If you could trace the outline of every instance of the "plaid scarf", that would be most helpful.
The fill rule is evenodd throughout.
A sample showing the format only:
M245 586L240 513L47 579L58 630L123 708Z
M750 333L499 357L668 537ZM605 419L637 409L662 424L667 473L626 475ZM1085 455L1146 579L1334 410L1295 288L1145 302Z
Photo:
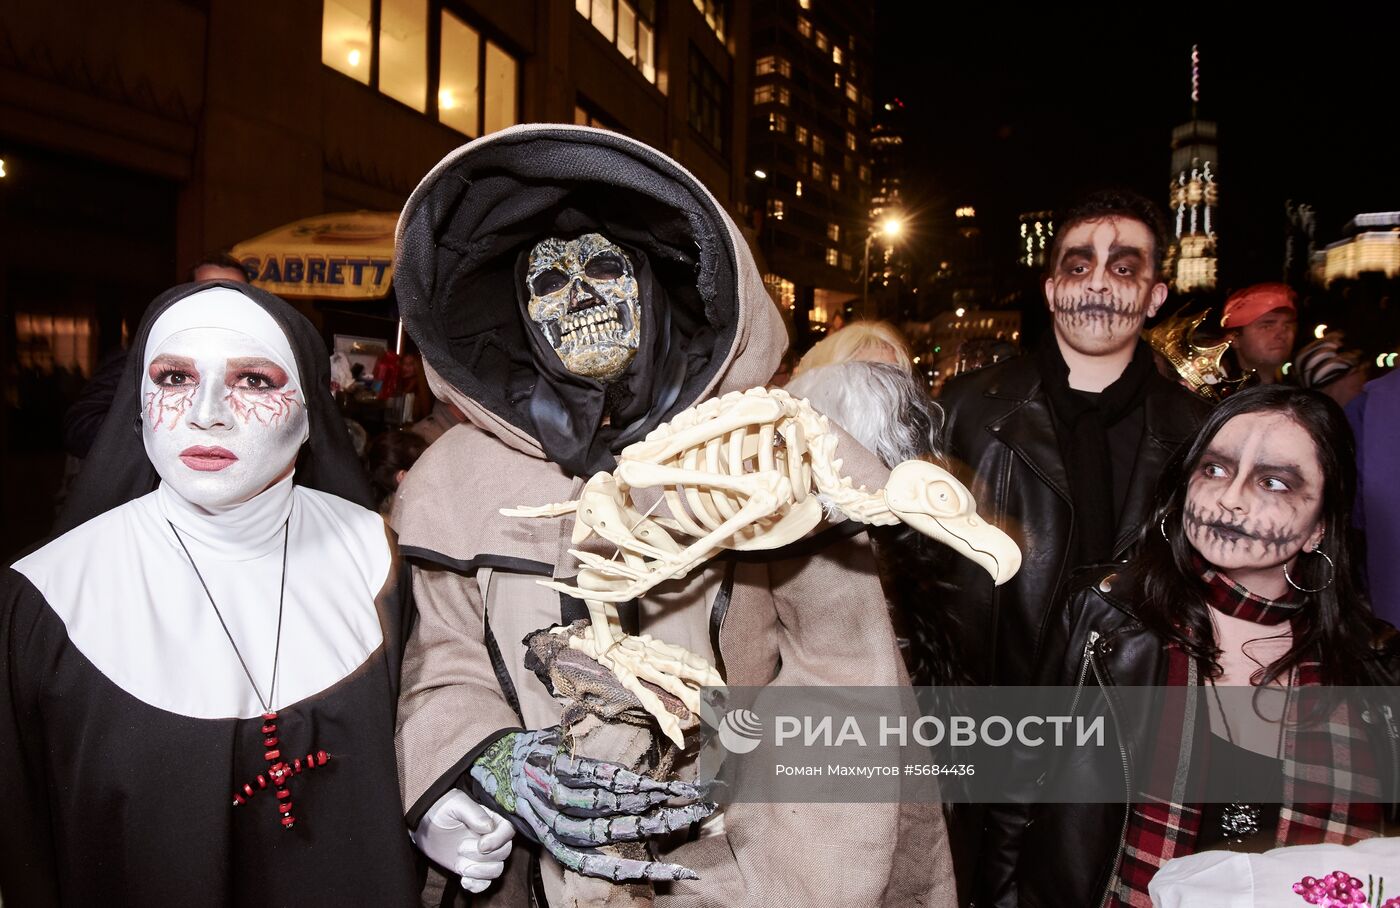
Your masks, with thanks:
M1168 859L1194 853L1202 818L1202 808L1190 799L1186 781L1190 766L1207 767L1208 718L1202 710L1200 670L1193 658L1177 644L1169 644L1167 685L1192 687L1185 697L1169 697L1160 727L1194 729L1194 733L1158 736L1156 749L1144 755L1148 784L1140 787L1141 802L1130 805L1123 836L1121 857L1108 889L1105 905L1151 908L1147 884ZM1381 806L1376 803L1342 803L1307 801L1309 791L1317 798L1316 786L1378 794L1376 770L1364 730L1344 703L1333 710L1324 722L1298 728L1297 700L1291 697L1283 740L1284 792L1275 840L1278 846L1323 843L1349 843L1378 834L1382 824ZM1291 593L1280 601L1259 598L1215 571L1200 565L1207 604L1233 617L1268 625L1295 619L1303 603ZM1292 672L1291 685L1297 688L1322 685L1321 666L1315 661L1303 661ZM1170 800L1146 795L1153 792L1172 791Z

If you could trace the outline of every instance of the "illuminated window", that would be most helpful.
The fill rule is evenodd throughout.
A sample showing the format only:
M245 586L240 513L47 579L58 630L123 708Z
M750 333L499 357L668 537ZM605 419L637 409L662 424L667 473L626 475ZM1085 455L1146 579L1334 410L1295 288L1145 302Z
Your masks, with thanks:
M846 88L846 98L852 102L856 102L858 100L859 96L858 88L854 82L848 82Z
M835 267L839 264L839 254L837 249L831 247L827 247L826 252L825 261L828 266Z
M729 107L726 99L727 87L716 71L692 45L689 51L689 79L687 87L688 105L688 119L691 126L714 149L722 153L725 147L726 119L724 113Z
M378 78L380 91L420 112L426 110L428 70L427 49L428 0L381 0L379 39L379 61Z
M798 198L803 196L803 184L801 180L797 180L795 184L795 194Z
M797 19L797 28L800 35L808 38L812 38L812 25L809 19L799 16Z
M763 76L775 74L785 77L791 77L791 67L789 61L782 57L773 55L768 55L758 59L755 64L755 76Z
M799 145L805 146L807 144L809 133L806 127L799 125L795 126L795 139Z
M635 64L637 55L636 38L636 13L632 5L625 0L619 0L617 11L617 27L616 46L624 57Z
M615 0L593 0L590 17L592 23L604 37L611 41L614 36L615 14Z
M754 104L776 103L785 106L790 102L790 91L785 87L769 85L756 86L754 93Z
M692 0L696 10L702 14L706 22L722 43L726 37L727 4L721 0Z
M859 168L859 179L864 183L868 183L870 180L871 171L869 166L865 164L861 164Z
M806 10L811 10L811 0L798 0L798 4L801 9Z
M485 57L485 83L484 134L491 133L515 124L519 121L517 104L518 96L518 64L515 59L491 41L487 41Z
M21 370L31 370L47 376L60 369L90 377L95 365L96 355L96 337L92 318L57 316L47 313L16 312L14 316L18 365Z
M442 15L440 69L437 97L438 117L442 123L473 138L518 123L519 62L492 41L483 39L479 32L451 13L444 11Z
M847 123L851 126L855 126L857 122L857 114L855 108L847 108Z
M480 39L479 33L452 14L444 11L442 19L441 48L441 67L438 95L439 120L448 126L470 136L480 135L479 119L480 105L479 99Z
M770 111L768 119L768 127L770 132L786 133L788 124L786 116L780 113Z
M442 11L440 41L435 49L438 65L436 83L429 82L433 68L428 46L428 15L436 4L424 0L326 0L323 6L322 62L368 86L473 138L515 124L519 119L520 65L514 56L453 13ZM374 50L368 37L378 32L378 60L372 59ZM588 0L576 0L580 9Z
M780 307L791 309L795 304L795 287L794 283L778 275L769 273L763 275L763 283L774 300Z
M822 52L828 51L830 47L828 39L825 33L818 31L815 34L815 43L818 50Z
M322 63L366 85L370 82L370 73L372 0L325 0L323 8Z
M615 45L619 52L639 69L648 81L655 83L655 0L639 0L635 4L629 0L575 0L576 11L589 20L606 39Z
M836 244L840 241L840 226L836 223L832 222L827 224L827 239Z
M784 202L780 199L769 199L767 208L769 216L774 220L784 220Z
M842 85L842 76L840 72L834 73L834 87L839 90Z
M846 148L851 151L855 151L857 148L857 142L855 134L848 130L845 135L845 140Z
M842 52L839 46L833 46L832 51L832 59L833 63L839 66L842 62Z
M811 138L811 148L814 153L818 155L821 155L825 153L825 145L824 140L820 135L813 134Z
M837 171L833 171L831 175L831 186L834 191L839 191L841 187L841 174Z
M819 161L813 160L811 166L811 175L814 180L821 181L824 179L824 171L822 163Z

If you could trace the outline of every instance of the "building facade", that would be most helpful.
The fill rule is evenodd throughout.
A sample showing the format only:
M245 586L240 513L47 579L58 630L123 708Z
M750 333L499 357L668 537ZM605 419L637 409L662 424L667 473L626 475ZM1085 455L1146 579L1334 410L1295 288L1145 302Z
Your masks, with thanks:
M860 294L859 279L870 226L868 218L872 176L869 139L872 109L874 14L871 5L842 0L752 0L752 105L748 149L750 223L754 226L769 288L791 316L799 349L832 327Z
M1171 181L1169 198L1173 237L1168 253L1167 272L1174 290L1184 293L1215 288L1218 276L1217 224L1219 156L1216 123L1199 117L1200 89L1200 57L1198 48L1192 47L1192 67L1191 120L1174 128L1171 141Z
M1052 211L1038 211L1019 214L1018 251L1017 260L1019 265L1033 269L1044 270L1054 235L1054 216Z
M10 458L23 445L42 458L56 451L61 412L103 352L118 346L157 292L182 280L199 257L304 217L353 210L397 211L423 175L445 154L475 137L521 122L587 123L617 130L667 152L706 184L722 204L739 215L744 193L750 83L747 0L330 0L315 2L153 0L139 4L75 2L6 4L0 11L0 232L7 240L0 272L0 358L13 382L0 416L7 477L26 475ZM7 505L35 490L36 502L53 492L42 482L4 491ZM323 310L309 303L303 310L324 327ZM365 318L393 319L387 304Z
M1359 213L1342 229L1346 238L1325 247L1325 261L1323 271L1323 283L1329 284L1338 279L1354 279L1367 272L1383 273L1387 278L1400 277L1400 212Z

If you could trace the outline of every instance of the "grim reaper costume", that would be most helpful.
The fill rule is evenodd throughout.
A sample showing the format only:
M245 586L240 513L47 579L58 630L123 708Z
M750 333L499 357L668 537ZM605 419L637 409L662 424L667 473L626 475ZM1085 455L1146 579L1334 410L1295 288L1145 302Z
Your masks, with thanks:
M407 328L425 356L431 387L468 416L427 451L402 485L400 545L412 562L418 620L406 652L398 740L403 792L410 829L452 787L471 790L471 767L505 733L558 725L561 707L526 665L522 639L535 630L582 617L580 603L537 585L538 578L572 578L579 569L569 551L573 519L534 523L501 517L501 507L575 499L592 472L612 468L617 452L684 408L710 397L767 383L785 348L784 328L740 232L703 185L669 158L624 136L582 127L525 124L473 142L443 159L410 197L399 226L396 288ZM907 683L867 539L848 533L825 545L753 559L719 559L646 595L631 611L629 628L683 647L717 665L729 685L898 685ZM657 859L685 866L699 877L658 886L657 902L667 905L952 905L954 894L942 815L937 805L735 804L689 831L651 842ZM565 369L560 346L573 326L531 318L529 297L548 295L549 286L530 286L530 252L544 239L576 240L595 233L623 249L636 282L640 326L634 358L617 381L601 383ZM502 881L485 895L492 904L525 905L528 892L559 905L562 874L553 857L518 840ZM846 441L846 471L877 488L888 475L872 455Z

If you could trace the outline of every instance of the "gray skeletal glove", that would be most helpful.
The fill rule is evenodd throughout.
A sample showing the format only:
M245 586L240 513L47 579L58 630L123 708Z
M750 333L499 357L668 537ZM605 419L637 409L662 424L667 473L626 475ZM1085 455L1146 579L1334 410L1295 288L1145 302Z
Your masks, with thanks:
M699 879L695 872L676 864L625 859L598 852L598 847L677 831L711 814L717 805L704 801L701 787L681 780L661 781L643 776L615 763L567 754L562 747L558 726L547 729L509 733L496 741L472 763L470 774L502 809L523 821L543 846L565 867L581 874L618 881L640 879L669 881ZM675 798L686 803L668 805Z

